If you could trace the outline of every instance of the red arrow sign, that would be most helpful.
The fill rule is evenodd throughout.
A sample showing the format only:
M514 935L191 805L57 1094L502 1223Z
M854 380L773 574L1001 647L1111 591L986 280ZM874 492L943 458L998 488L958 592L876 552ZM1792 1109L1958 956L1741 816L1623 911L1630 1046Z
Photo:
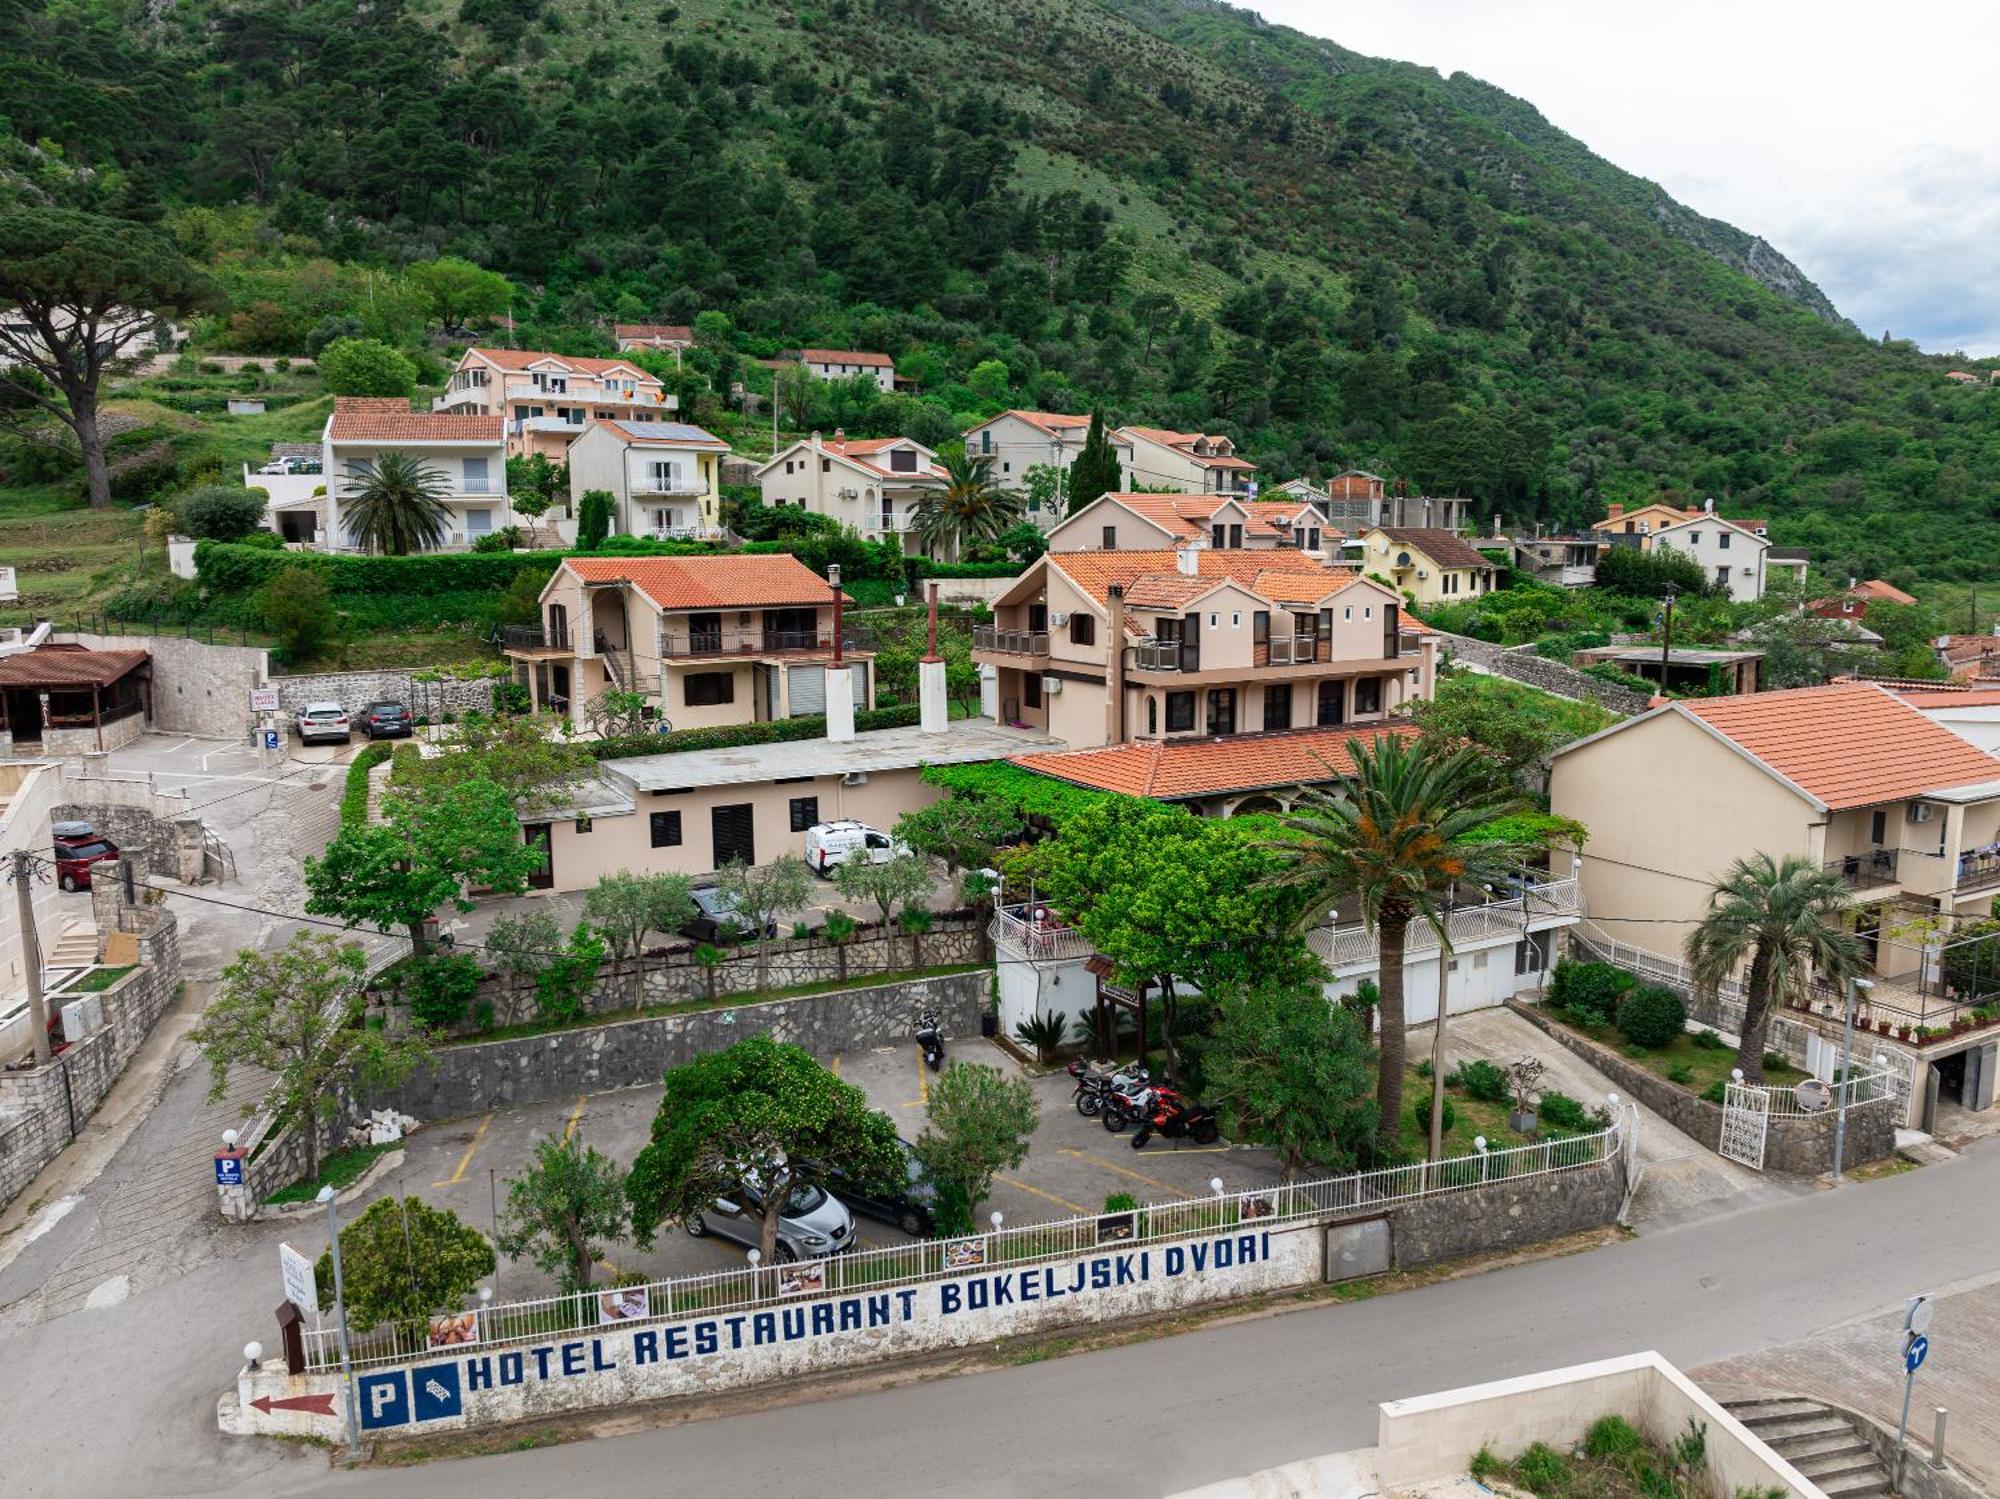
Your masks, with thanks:
M332 1416L334 1397L331 1393L276 1399L269 1397L258 1397L251 1402L252 1407L267 1415L274 1410L297 1410Z

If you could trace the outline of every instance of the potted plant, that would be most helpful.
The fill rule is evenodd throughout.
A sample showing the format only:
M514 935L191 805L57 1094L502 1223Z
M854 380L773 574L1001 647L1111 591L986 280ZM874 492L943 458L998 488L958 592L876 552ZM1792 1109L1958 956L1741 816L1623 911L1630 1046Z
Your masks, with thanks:
M1539 1080L1545 1069L1545 1063L1533 1057L1525 1057L1508 1067L1509 1082L1514 1097L1509 1115L1509 1127L1528 1139L1536 1136L1538 1123L1537 1101Z

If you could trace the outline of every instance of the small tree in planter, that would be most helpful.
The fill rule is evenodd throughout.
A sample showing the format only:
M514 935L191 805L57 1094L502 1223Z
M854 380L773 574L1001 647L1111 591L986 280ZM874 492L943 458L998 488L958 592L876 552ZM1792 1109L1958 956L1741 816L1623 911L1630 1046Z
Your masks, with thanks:
M713 944L703 943L695 948L692 956L697 965L701 967L703 974L705 997L711 1003L716 999L716 970L726 955Z
M1513 1091L1513 1106L1509 1116L1510 1127L1525 1136L1533 1136L1537 1127L1536 1099L1539 1087L1539 1081L1546 1069L1546 1064L1534 1057L1523 1057L1508 1068L1509 1082Z
M496 967L504 976L505 1024L513 1024L523 1018L527 996L533 991L536 979L560 953L563 943L561 927L552 911L540 907L496 920L484 941Z
M1062 1017L1054 1013L1038 1013L1018 1023L1015 1028L1016 1038L1033 1047L1038 1062L1044 1065L1050 1064L1058 1047L1062 1044L1067 1027Z

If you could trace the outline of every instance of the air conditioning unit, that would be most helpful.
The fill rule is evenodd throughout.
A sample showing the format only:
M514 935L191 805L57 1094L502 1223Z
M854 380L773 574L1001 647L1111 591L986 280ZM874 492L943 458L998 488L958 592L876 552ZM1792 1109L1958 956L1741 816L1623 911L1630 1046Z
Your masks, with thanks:
M1907 820L1912 823L1920 824L1932 821L1937 810L1933 804L1922 802L1915 802L1910 804L1907 810Z
M1417 576L1419 580L1428 579L1430 575L1427 569L1418 569Z
M869 777L868 772L852 771L843 774L841 784L847 787L857 787L868 784Z
M1059 628L1066 626L1071 618L1070 613L1066 611L1053 612L1049 617L1049 622L1052 627Z
M1057 695L1062 691L1063 679L1057 676L1050 675L1042 678L1044 692L1049 695Z
M840 499L847 500L851 500L858 497L858 489L851 487L845 487L838 490L837 494Z

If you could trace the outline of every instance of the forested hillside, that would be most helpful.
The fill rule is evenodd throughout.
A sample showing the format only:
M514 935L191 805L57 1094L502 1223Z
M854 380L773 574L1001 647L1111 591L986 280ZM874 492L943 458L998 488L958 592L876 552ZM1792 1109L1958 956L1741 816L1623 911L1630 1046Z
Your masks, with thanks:
M1365 58L1204 0L840 0L796 6L747 0L414 0L0 0L0 190L152 220L215 272L230 306L197 329L206 347L277 356L339 328L418 348L438 341L399 268L439 254L461 255L513 278L518 339L577 353L606 348L611 318L707 319L701 367L718 388L768 377L749 360L803 344L887 349L919 392L845 413L863 431L892 423L930 441L1003 403L1080 411L1101 400L1115 419L1228 431L1276 477L1361 464L1515 517L1577 522L1663 492L1771 517L1779 543L1813 546L1829 574L1877 573L1908 582L1983 578L2000 569L2000 395L1944 382L1942 360L1861 336L1782 255L1594 157L1522 103L1473 80Z

